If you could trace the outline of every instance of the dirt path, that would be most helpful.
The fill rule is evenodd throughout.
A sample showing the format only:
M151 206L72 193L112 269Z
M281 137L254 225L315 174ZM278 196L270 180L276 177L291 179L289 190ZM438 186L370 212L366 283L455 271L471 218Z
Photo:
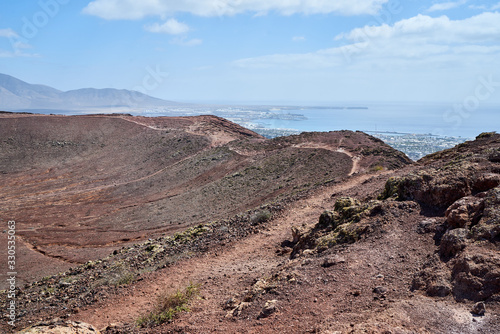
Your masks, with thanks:
M304 143L296 145L293 146L299 148L323 149L336 152L343 153L347 155L352 159L353 165L351 170L349 174L347 175L351 176L360 172L360 165L359 163L361 159L361 157L356 155L349 151L339 146L342 144L342 139L338 147L331 146L331 145L315 143Z
M289 261L287 256L276 256L276 250L280 243L287 239L291 239L291 227L303 224L315 224L320 214L326 209L331 209L333 205L330 194L347 190L358 185L374 175L358 175L343 183L322 188L308 198L296 202L289 207L284 214L271 223L269 229L253 235L217 250L213 250L209 253L180 262L173 266L147 276L141 281L126 289L124 293L111 299L104 303L96 305L75 315L74 319L90 323L100 329L111 323L132 322L151 308L157 294L166 291L172 291L187 286L190 282L201 283L202 299L197 302L196 309L192 316L198 317L200 321L215 322L225 314L220 305L221 301L227 300L235 294L265 275L280 264Z
M185 129L186 132L195 135L204 135L208 137L211 141L210 148L217 147L224 145L234 140L239 138L233 134L229 132L219 131L215 130L215 128L212 129L208 126L204 127L203 125L197 124L193 124ZM167 128L157 127L140 121L136 118L131 118L127 116L120 118L126 121L137 124L144 127L158 131L165 131Z

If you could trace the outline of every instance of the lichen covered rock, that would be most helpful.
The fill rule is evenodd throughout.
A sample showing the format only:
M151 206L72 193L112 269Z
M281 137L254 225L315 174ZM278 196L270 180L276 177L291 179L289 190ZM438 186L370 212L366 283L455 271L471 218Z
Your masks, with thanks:
M91 325L82 322L72 321L63 321L56 319L47 323L42 323L18 332L18 334L49 334L53 333L64 334L99 334L100 332Z

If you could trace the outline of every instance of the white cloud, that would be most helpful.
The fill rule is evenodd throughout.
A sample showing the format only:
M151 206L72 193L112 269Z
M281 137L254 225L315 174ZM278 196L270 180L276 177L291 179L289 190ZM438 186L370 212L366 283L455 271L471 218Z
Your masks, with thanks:
M389 69L393 71L396 67L407 68L422 66L427 69L434 67L439 68L459 68L463 66L495 67L499 65L500 55L500 13L483 13L476 16L462 20L451 20L445 16L434 18L424 15L420 15L397 22L391 26L385 24L378 26L365 26L337 36L335 40L346 43L344 46L335 47L304 54L277 54L254 58L243 59L233 62L235 66L243 68L300 68L309 69L334 68L345 71L347 67Z
M493 13L487 12L462 20L451 20L446 16L442 16L435 18L420 14L414 17L396 22L392 27L386 24L379 26L366 26L362 28L357 28L346 34L337 35L336 40L344 39L356 42L369 40L384 39L409 39L420 44L424 42L447 43L484 42L492 42L500 40L500 13Z
M13 30L9 28L5 29L0 29L0 37L10 38L17 37L18 37L18 34Z
M175 35L178 34L182 34L187 32L190 30L189 26L174 19L169 19L169 20L162 24L156 23L149 25L145 26L145 29L150 32L157 33L162 33Z
M466 0L459 0L461 1L451 2L447 2L435 4L428 9L429 12L439 11L443 11L453 9L459 7L463 5L468 1Z
M471 9L480 10L488 11L486 10L494 11L500 9L500 2L497 2L499 3L489 6L482 4L484 5L471 5L467 6Z
M273 11L286 15L290 15L299 13L306 14L315 14L336 13L346 15L375 14L381 9L382 5L388 2L389 0L305 0L194 0L94 0L83 9L84 13L97 16L106 19L139 19L149 16L155 16L172 15L180 12L189 13L199 16L219 16L234 15L247 12L256 13L260 15Z
M195 38L193 39L187 39L184 37L180 37L182 38L176 38L171 41L172 44L175 44L183 46L194 46L201 45L203 40Z
M0 58L21 57L39 57L39 54L33 54L24 52L23 49L28 49L33 47L25 41L27 40L22 38L13 30L9 28L4 29L0 29L0 38L5 38L9 39L12 51L0 50Z
M297 42L302 42L306 40L307 39L303 36L294 36L292 39L292 41Z

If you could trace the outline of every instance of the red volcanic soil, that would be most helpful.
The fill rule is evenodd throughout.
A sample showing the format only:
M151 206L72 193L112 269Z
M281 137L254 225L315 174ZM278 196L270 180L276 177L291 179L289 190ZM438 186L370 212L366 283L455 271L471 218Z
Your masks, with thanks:
M190 226L228 218L264 204L288 197L328 182L339 182L350 175L400 167L411 162L405 156L367 134L350 132L308 133L297 136L267 140L253 132L228 121L214 116L149 118L124 115L57 116L52 115L2 114L0 118L0 199L3 220L15 220L18 239L18 281L23 283L65 270L73 265L104 257L127 244L163 235L171 235ZM5 238L1 238L0 247L4 248Z
M429 156L412 165L403 155L370 136L355 132L310 133L266 141L253 133L224 132L225 140L215 130L235 126L216 117L175 119L182 122L180 136L195 133L209 143L172 162L159 162L140 178L150 175L158 184L125 181L129 176L113 175L113 179L124 178L102 196L109 200L107 207L96 198L92 203L106 214L106 220L93 220L87 225L88 245L75 231L44 245L45 249L73 249L81 257L103 247L93 228L113 239L107 230L123 224L123 236L131 236L133 226L147 239L134 243L116 240L112 255L72 267L64 273L54 274L16 289L17 328L8 327L6 314L1 317L0 331L7 333L34 325L31 333L49 333L74 327L82 328L81 333L235 333L500 333L500 135L492 133L481 134L476 140ZM172 295L192 284L198 285L199 295L189 301L189 311L184 307L171 320L139 326L137 320L158 308L160 296ZM101 116L93 121L133 123L155 131L170 120ZM180 229L198 222L203 223L173 235L174 225L155 223L176 218L154 219L160 202L165 213L174 212L189 220L176 225ZM135 192L137 205L132 208L151 220L133 219L131 208L116 205L128 201ZM18 233L30 244L46 240L24 228ZM179 208L169 207L161 195L174 190ZM40 174L6 169L7 175L27 178ZM0 294L0 307L6 309L10 299ZM26 206L26 211L47 210L42 201L37 208ZM149 166L138 162L128 168L133 171ZM55 191L46 197L62 201ZM23 197L17 189L17 197L28 203L29 196ZM142 150L155 150L153 144L142 146ZM13 201L3 201L16 213ZM83 200L71 206L77 213ZM79 194L77 186L73 186L74 195ZM83 219L75 213L75 222ZM121 200L112 203L113 195ZM104 162L111 158L100 155ZM45 232L40 222L39 233ZM71 158L65 166L73 166Z

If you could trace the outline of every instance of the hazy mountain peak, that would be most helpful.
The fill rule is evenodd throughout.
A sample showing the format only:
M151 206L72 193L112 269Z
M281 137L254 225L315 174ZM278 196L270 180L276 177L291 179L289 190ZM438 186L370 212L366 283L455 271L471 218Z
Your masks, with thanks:
M145 107L173 105L177 103L152 97L148 95L135 91L120 89L107 88L103 89L87 88L72 90L64 92L48 86L36 84L31 84L11 76L0 73L0 110L12 111L21 110L34 110L47 109L70 110L90 108L100 108L107 109L119 107L140 108Z

